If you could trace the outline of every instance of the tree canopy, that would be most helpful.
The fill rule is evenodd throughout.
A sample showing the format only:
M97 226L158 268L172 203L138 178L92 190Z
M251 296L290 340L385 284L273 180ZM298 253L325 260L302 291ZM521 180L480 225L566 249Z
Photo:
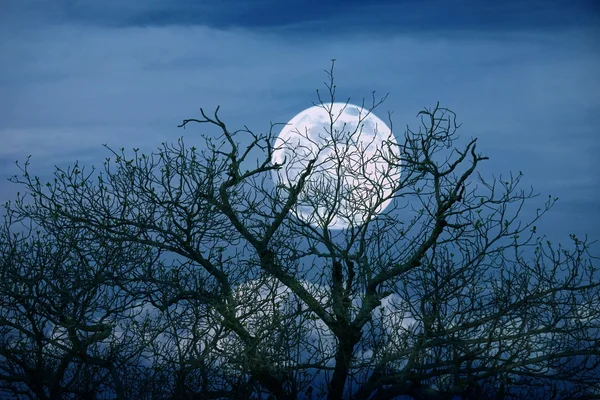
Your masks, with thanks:
M454 399L555 399L600 398L600 276L589 251L591 243L572 236L569 246L556 246L537 233L536 223L557 201L551 196L533 219L523 220L519 213L535 192L519 188L522 173L486 179L477 170L487 158L478 152L476 139L459 140L455 113L438 105L419 112L420 129L386 141L383 149L372 154L354 145L354 168L342 168L350 142L361 135L360 122L344 136L334 134L335 114L311 152L299 152L292 141L282 144L302 167L295 181L276 181L272 177L290 172L292 161L273 162L277 124L259 135L246 128L232 131L218 115L219 107L211 116L201 109L201 118L184 120L180 126L189 129L217 128L218 135L203 133L204 144L198 148L186 146L183 140L167 143L151 154L112 148L101 173L78 164L56 170L48 182L30 174L28 159L13 180L25 189L8 205L0 235L0 395L22 398L219 399L275 398L280 399ZM365 179L367 167L384 158L386 167L377 174L375 184L390 189L373 191L367 201L357 201L357 192L343 183L348 175ZM318 102L327 111L337 98L332 65L326 82L328 99ZM329 180L313 179L324 155L332 167ZM332 219L341 215L349 221L347 229L329 229ZM300 218L306 204L314 205L315 218ZM374 92L368 113L381 105Z

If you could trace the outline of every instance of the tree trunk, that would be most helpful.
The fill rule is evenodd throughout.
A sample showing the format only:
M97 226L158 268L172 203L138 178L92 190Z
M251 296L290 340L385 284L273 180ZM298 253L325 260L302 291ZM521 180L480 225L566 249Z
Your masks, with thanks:
M357 332L349 327L341 328L341 334L337 336L339 340L335 360L335 367L332 379L329 384L328 400L339 400L343 398L345 383L347 379L352 358L354 347L360 338L361 334L360 331Z

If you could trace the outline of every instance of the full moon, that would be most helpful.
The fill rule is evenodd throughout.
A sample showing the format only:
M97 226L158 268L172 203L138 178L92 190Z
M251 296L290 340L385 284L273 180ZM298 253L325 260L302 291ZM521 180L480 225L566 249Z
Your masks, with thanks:
M280 169L273 171L273 177L279 188L289 195L289 189L296 184L311 160L316 160L295 205L290 211L296 217L316 227L332 229L342 229L363 224L385 209L392 202L390 197L400 178L399 147L389 127L373 113L356 105L341 103L332 103L308 108L292 118L280 132L273 146L272 163L284 164Z

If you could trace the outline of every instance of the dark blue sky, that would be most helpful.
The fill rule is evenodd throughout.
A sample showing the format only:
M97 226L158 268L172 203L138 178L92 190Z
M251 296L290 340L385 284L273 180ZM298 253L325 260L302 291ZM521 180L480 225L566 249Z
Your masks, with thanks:
M226 1L0 0L0 202L13 198L18 187L5 180L17 171L14 162L32 154L32 170L46 177L54 164L67 165L76 160L99 167L107 153L101 144L151 151L163 141L174 141L182 134L189 143L198 142L199 126L184 131L175 127L182 119L197 116L199 107L211 110L221 104L222 116L232 129L247 126L258 132L268 130L270 121L285 122L316 100L315 89L321 88L331 59L336 57L336 78L340 96L359 103L375 89L379 94L391 93L377 114L385 120L387 110L393 111L394 130L400 138L407 124L418 129L417 111L438 101L457 112L463 138L480 137L479 150L491 158L481 170L485 177L523 170L525 188L531 185L544 196L533 202L529 211L536 209L550 193L561 199L541 227L552 237L565 242L570 232L600 238L600 160L600 131L596 119L600 112L600 11L597 1L348 1Z
M252 30L267 29L291 29L307 33L316 31L343 34L365 31L394 34L401 32L440 32L456 30L485 31L516 29L543 29L552 30L568 27L598 26L600 7L596 1L590 0L487 1L457 0L418 1L398 0L355 1L289 0L284 1L262 0L227 0L215 1L173 0L169 1L151 0L130 1L114 0L97 1L89 0L4 0L5 18L42 20L53 23L72 23L110 27L128 27L135 26L156 27L190 25L202 25L217 29L243 28Z

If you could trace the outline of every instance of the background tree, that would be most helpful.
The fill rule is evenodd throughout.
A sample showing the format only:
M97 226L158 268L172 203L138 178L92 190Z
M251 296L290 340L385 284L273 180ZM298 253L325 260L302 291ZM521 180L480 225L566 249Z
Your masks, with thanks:
M90 239L81 229L58 225L51 231L44 230L9 210L0 234L0 393L33 398L52 399L70 396L91 398L97 394L111 391L124 398L126 394L130 376L138 367L144 347L148 345L148 338L139 337L147 323L136 309L136 299L130 296L115 283L115 278L128 274L132 265L127 263L132 247ZM27 225L18 233L14 228L24 221Z
M14 220L9 219L2 238L4 270L2 290L3 311L4 338L23 337L2 341L3 386L24 388L38 397L56 387L68 394L85 385L44 371L55 383L15 377L28 374L11 365L24 364L25 355L13 350L18 342L34 348L53 346L30 371L46 370L48 361L71 363L73 373L94 378L96 394L101 383L121 397L174 398L321 398L389 399L404 395L414 398L581 398L594 396L600 361L600 278L587 242L574 237L570 248L557 247L537 236L535 222L557 201L551 197L531 221L520 221L519 212L533 193L517 189L522 174L488 181L475 171L486 158L476 152L476 138L457 146L455 114L439 106L419 112L422 126L417 133L408 129L398 150L390 139L374 156L355 146L352 168L343 165L350 146L360 134L360 127L340 137L334 130L336 116L332 114L325 140L310 152L295 151L293 142L283 144L303 167L296 181L274 185L269 177L290 172L291 160L274 164L274 124L266 134L255 134L247 128L231 132L216 111L211 118L201 109L202 118L184 120L181 126L197 123L218 129L218 135L205 134L203 149L187 148L181 140L150 155L112 150L102 173L86 172L78 166L56 170L54 181L46 184L29 174L27 161L13 181L24 185L30 198L20 197L9 209L9 216L34 222L48 239L48 247L77 258L71 263L56 257L55 274L29 261L31 243L10 233ZM366 172L368 166L383 158L387 162L376 183L391 190L373 192L366 202L356 200L365 194L346 185L348 176L373 179ZM53 290L52 301L59 301L58 292L70 295L64 305L37 307L40 290ZM330 101L319 103L329 112L336 97L332 64L327 85ZM328 180L311 179L326 165L334 165L335 174ZM333 218L342 215L350 225L344 230L327 229ZM61 329L58 337L37 326L47 320ZM309 219L299 217L307 205L321 207ZM378 206L393 198L392 206L377 214ZM55 250L40 254L43 260L53 260ZM370 112L382 104L373 97ZM261 151L257 163L249 157Z

